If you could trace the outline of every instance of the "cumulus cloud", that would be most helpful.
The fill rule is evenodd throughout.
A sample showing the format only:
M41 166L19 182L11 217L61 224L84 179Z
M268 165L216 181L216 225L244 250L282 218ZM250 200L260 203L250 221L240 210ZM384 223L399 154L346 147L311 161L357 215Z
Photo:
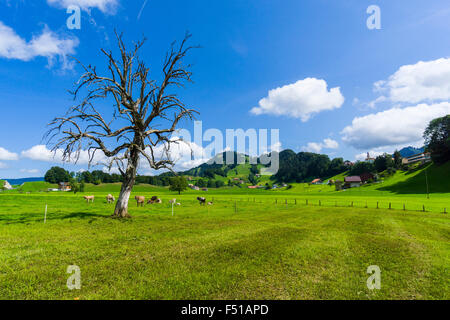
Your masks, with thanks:
M52 66L57 59L61 62L63 69L71 68L72 65L67 61L67 55L75 53L75 48L79 45L79 40L76 38L64 38L51 31L46 25L41 34L37 36L36 35L28 42L22 38L11 28L7 26L0 21L0 57L25 61L29 61L37 57L43 57L47 58L49 66Z
M339 108L343 105L345 99L341 93L339 87L331 88L329 91L326 81L314 78L306 78L295 83L274 89L269 91L268 96L259 101L259 107L254 107L250 112L255 115L268 114L279 116L284 115L289 117L298 118L304 122L308 121L313 114L332 109Z
M442 58L432 61L420 61L415 64L402 66L392 75L386 80L377 81L374 85L374 91L387 94L390 101L398 103L403 103L436 102L450 99L450 58ZM374 104L386 100L381 97L373 101Z
M0 160L8 160L6 161L18 160L18 154L11 152L1 147L0 148Z
M304 147L301 149L308 152L319 153L324 149L336 149L339 147L339 143L336 141L332 139L327 138L323 140L324 141L319 143L315 142L310 142Z
M46 0L49 5L61 8L67 8L72 5L78 6L83 10L88 11L92 8L96 8L104 13L111 14L115 14L119 1L117 0Z
M63 150L59 149L54 152L50 150L44 145L36 145L29 149L21 152L21 157L26 158L33 160L46 162L57 163L75 163L75 158L70 159L70 161L63 161ZM86 150L81 150L77 164L82 165L87 165L89 162L89 152ZM104 163L108 160L106 156L101 152L96 152L94 158L93 165Z
M416 145L423 142L422 136L425 129L428 124L432 119L446 115L450 113L450 102L444 102L432 105L424 104L403 108L394 108L384 111L354 118L351 125L344 128L342 132L342 140L354 147L358 149L368 149L406 144L412 144Z

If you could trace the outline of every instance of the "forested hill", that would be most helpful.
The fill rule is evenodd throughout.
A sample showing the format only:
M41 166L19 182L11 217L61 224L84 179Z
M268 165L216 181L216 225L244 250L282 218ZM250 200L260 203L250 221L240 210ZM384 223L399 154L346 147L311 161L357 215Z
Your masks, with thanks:
M342 158L336 158L332 160L326 155L304 152L295 153L293 150L287 149L279 153L280 167L277 174L273 176L273 180L281 182L301 182L310 181L316 178L323 178L333 176L348 170ZM215 175L226 176L229 171L243 165L237 163L238 157L245 160L248 165L250 157L236 152L231 152L230 156L234 157L234 164L229 165L223 164L218 164L213 161L209 162L181 173L190 176L211 176L211 179ZM261 158L256 159L257 164L251 167L256 174L264 165L261 164ZM215 157L221 157L225 159L227 153L223 153Z

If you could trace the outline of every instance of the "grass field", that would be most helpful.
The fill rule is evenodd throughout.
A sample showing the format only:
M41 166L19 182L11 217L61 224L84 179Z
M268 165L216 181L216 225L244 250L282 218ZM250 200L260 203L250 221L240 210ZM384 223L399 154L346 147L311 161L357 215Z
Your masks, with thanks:
M134 219L118 220L110 218L114 206L106 204L105 197L109 192L118 196L119 184L87 185L84 194L41 191L54 187L43 182L27 183L19 189L0 193L0 299L450 299L450 224L448 212L450 208L450 193L446 192L449 165L440 167L427 167L431 187L429 199L423 187L424 169L413 172L399 172L380 183L339 192L326 185L293 184L293 188L267 191L233 188L210 189L207 193L189 190L180 196L164 188L137 184L132 195L161 196L163 204L140 208L130 199L130 212ZM82 289L70 291L65 284L70 275L65 272L70 264L81 268ZM381 290L368 290L366 268L375 264L381 268ZM214 200L214 206L200 207L195 198L200 195L206 196L209 201ZM168 200L176 197L182 206L175 208L173 217ZM82 195L96 195L96 203L88 205L84 202ZM47 221L44 225L44 207L48 205Z

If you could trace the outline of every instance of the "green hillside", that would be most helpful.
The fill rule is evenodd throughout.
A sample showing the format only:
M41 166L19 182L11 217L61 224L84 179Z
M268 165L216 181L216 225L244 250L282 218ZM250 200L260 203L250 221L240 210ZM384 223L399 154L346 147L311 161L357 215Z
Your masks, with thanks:
M45 192L49 190L47 189L51 189L58 188L58 185L54 184L52 184L42 181L38 181L40 182L27 182L25 183L17 189L17 191L22 192Z
M450 161L440 166L434 164L430 164L410 172L398 172L391 178L386 181L382 187L376 188L381 191L388 191L399 194L422 194L427 193L427 179L428 181L428 187L429 193L446 193L450 192Z

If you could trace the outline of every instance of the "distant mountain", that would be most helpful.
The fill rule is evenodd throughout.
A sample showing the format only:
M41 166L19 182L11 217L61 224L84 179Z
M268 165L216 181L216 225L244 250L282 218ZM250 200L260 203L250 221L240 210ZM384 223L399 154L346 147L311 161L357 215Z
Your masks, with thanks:
M0 179L0 180L4 180L9 182L12 185L21 185L26 182L37 182L44 181L44 177L37 177L35 178L31 178L13 179Z
M401 156L404 157L409 157L413 155L423 153L424 151L424 147L420 148L416 148L411 146L407 147L406 147L400 150L399 151Z

